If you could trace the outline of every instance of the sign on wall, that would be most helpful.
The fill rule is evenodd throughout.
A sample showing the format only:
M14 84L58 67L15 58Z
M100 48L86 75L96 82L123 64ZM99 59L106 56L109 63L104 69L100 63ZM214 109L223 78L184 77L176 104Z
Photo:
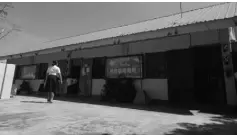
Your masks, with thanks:
M107 59L106 64L106 74L108 78L117 78L121 77L130 78L141 78L142 76L142 57L140 56L128 56L130 57L125 57L111 58Z
M21 77L19 78L24 79L35 79L36 77L36 67L37 69L36 65L31 65L33 66L22 66L21 69Z

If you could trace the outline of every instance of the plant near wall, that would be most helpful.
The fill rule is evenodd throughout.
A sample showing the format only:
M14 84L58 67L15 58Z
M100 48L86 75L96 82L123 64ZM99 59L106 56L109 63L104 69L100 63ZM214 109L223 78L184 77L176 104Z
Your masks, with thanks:
M118 81L115 79L107 79L105 84L101 91L101 101L106 101L117 100L118 91L118 87L116 86L118 86L116 82Z
M107 101L108 99L108 98L107 94L109 89L107 84L104 84L102 89L101 90L101 95L100 93L101 99L101 101Z
M118 89L117 94L117 101L122 102L133 102L134 99L136 95L136 90L133 83L134 83L134 79L132 78L120 78L117 85Z
M130 78L126 78L122 77L124 75L120 75L121 78L111 79L107 79L105 84L101 91L101 101L110 101L115 100L119 102L133 102L134 99L136 95L136 90L134 84L133 86L134 79Z
M23 92L27 92L27 94L32 94L32 88L30 86L29 82L24 80L20 86L20 88L17 92L17 94L21 94Z

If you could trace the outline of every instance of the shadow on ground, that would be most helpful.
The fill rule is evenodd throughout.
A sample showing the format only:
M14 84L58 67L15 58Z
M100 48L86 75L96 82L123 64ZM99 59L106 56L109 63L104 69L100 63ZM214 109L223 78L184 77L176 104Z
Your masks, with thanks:
M55 99L53 100L63 101L79 103L84 103L94 105L98 105L114 107L124 108L133 109L148 111L159 112L169 113L183 115L192 115L194 114L187 109L185 108L180 108L177 106L169 106L169 105L165 103L154 105L136 105L131 103L127 103L109 102L104 102L100 101L100 98L98 97L89 98L85 97L73 97L69 96L71 97L55 97ZM41 98L45 98L47 96L37 95L22 95L24 96L37 97Z
M137 105L130 103L107 102L101 102L99 97L94 98L76 97L56 97L55 100L65 101L72 102L84 103L97 105L101 105L115 107L126 108L142 110L148 111L161 112L174 114L185 115L193 115L192 111L190 110L195 110L199 112L205 113L209 113L221 115L234 116L237 114L237 108L225 106L215 105L207 105L187 104L174 103L164 102L157 102L153 104L143 105Z
M46 103L48 102L35 101L20 101L23 103Z
M85 134L82 135L111 135L113 134L105 133L87 133ZM135 135L135 134L134 133L134 135Z
M100 101L100 97L76 97L71 96L69 97L55 97L55 100L80 103L85 103L95 105L100 105L114 107L126 108L133 109L149 111L157 112L161 112L174 114L185 115L193 115L193 113L189 110L196 110L199 112L210 113L222 115L232 115L237 112L232 108L224 106L220 106L200 105L195 105L191 104L187 105L181 104L175 103L177 104L172 103L162 102L154 104L144 105L137 105L130 103L107 102L102 102ZM47 97L44 95L31 95L29 96L38 97ZM25 95L28 96L30 95Z
M168 133L164 134L165 135L237 135L237 117L219 116L221 117L214 117L211 119L213 123L209 124L200 125L188 123L179 123L177 124L181 127L179 128L174 130Z
M81 135L111 135L113 134L105 133L86 133L84 134ZM55 132L55 135L69 135L69 134L61 132Z

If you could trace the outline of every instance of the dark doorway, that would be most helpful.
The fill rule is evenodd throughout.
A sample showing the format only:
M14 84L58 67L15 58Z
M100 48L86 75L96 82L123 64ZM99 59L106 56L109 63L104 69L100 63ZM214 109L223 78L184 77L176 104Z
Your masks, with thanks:
M80 91L79 95L85 96L88 97L92 96L92 69L93 59L83 59L82 62L79 82L79 87Z
M224 74L222 61L221 46L219 45L214 45L216 46L199 47L195 47L193 48L194 52L194 73L195 99L198 103L207 104L226 104L226 96L225 91Z
M181 103L190 102L188 103L193 102L194 86L194 80L193 57L193 50L189 49L184 49L186 50L180 50L168 51L166 56L167 60L168 80L168 86L169 90L168 91L169 101L177 103L178 102L183 102Z
M176 50L167 52L167 62L168 76L169 100L172 102L190 103L205 104L226 104L226 98L224 80L224 74L223 70L221 50L220 45L211 46L201 47L200 46L191 48L192 49Z
M80 77L81 63L81 59L72 59L70 62L70 74L69 78L73 79L71 80L77 80L75 81L70 82L70 85L67 86L67 95L71 95L75 96L78 95L79 91L79 81Z

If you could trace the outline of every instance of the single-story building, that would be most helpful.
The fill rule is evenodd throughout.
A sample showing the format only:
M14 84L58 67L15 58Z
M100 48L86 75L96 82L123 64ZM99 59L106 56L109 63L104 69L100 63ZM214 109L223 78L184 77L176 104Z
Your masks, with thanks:
M224 3L216 5L185 12L181 14L177 14L153 19L129 25L104 30L82 35L46 42L39 44L24 46L18 52L9 50L1 51L0 59L7 59L7 63L17 64L14 84L21 84L23 80L27 80L31 85L34 91L38 91L40 84L44 81L46 69L53 60L58 60L65 80L65 88L60 92L88 96L99 95L106 79L117 78L122 74L126 78L134 78L137 91L143 90L153 99L177 102L189 102L211 104L237 105L237 97L234 76L234 72L237 72L236 38L235 31L236 31L237 19L236 3ZM77 89L71 89L68 87L76 87Z

